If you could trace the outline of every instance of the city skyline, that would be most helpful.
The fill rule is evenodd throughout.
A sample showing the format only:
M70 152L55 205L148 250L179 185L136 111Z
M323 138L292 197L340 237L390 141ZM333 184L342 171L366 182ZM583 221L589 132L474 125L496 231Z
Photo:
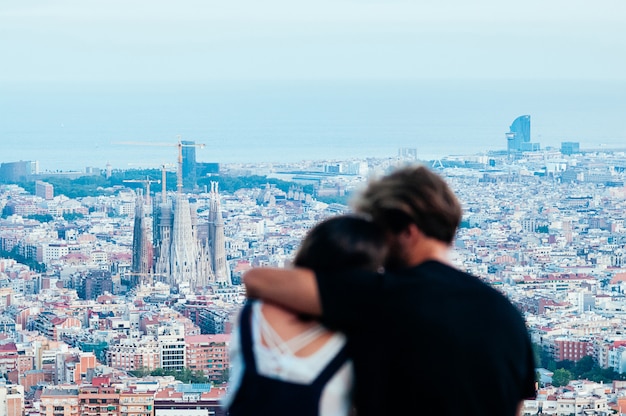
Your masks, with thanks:
M171 374L179 379L194 374L217 385L180 385L218 395L223 390L230 363L226 353L232 323L245 297L240 278L248 268L262 265L283 267L290 262L307 230L323 218L349 211L348 205L322 203L322 196L337 196L359 189L367 178L416 160L414 149L407 149L403 159L369 159L360 163L332 164L305 179L300 166L293 168L300 180L319 180L313 196L294 185L285 190L262 181L219 195L216 183L192 196L200 227L210 226L201 233L224 248L211 258L216 267L220 262L233 272L233 283L217 279L199 292L180 291L157 278L130 289L129 278L141 265L142 224L134 217L146 215L136 206L143 187L108 187L102 195L69 198L45 182L36 183L33 195L14 184L0 184L0 204L4 206L0 230L0 246L6 257L0 260L0 320L6 339L0 350L0 358L8 377L4 387L18 408L39 405L51 411L51 400L63 398L76 414L107 403L107 413L124 412L123 407L133 399L174 410L177 402L163 403L161 397L175 398L166 381L152 381L157 374ZM450 168L436 167L463 201L463 220L456 235L450 261L500 290L523 312L535 344L542 349L540 391L549 391L550 399L541 394L523 404L527 414L557 407L571 413L578 404L606 411L625 405L622 379L626 378L626 339L623 333L626 285L626 228L623 215L626 204L626 167L623 153L581 153L572 145L562 155L558 150L452 158ZM175 233L176 223L167 221L162 231ZM575 375L574 391L561 389ZM569 360L578 362L570 372L563 367ZM579 372L578 365L592 365L592 371ZM209 404L202 395L202 406L220 406L216 400ZM162 201L155 186L153 204ZM455 380L439 387L448 392ZM87 393L92 401L79 402ZM172 189L170 198L181 195ZM34 393L42 388L41 399Z
M626 408L626 220L626 124L626 3L622 0L533 0L509 4L497 0L418 2L408 0L216 1L8 0L0 4L0 114L0 251L0 373L0 413L80 414L177 413L209 407L218 416L230 369L228 350L232 326L246 295L240 279L253 266L287 267L307 232L323 218L350 211L346 199L369 179L404 164L427 160L448 180L463 203L463 218L454 240L450 261L501 291L521 310L541 357L540 395L524 404L524 414L579 412L583 407L606 413ZM34 167L26 160L37 161L41 172L83 172L100 177L71 182L72 175L36 175L28 185L5 179L7 171L18 176ZM571 361L594 364L566 389L567 374L546 370ZM179 167L175 192L149 185ZM229 175L266 180L224 190ZM453 378L436 386L446 400L455 395ZM138 180L110 170L155 169ZM187 147L177 161L176 143L206 143L206 148ZM608 152L585 153L592 147Z

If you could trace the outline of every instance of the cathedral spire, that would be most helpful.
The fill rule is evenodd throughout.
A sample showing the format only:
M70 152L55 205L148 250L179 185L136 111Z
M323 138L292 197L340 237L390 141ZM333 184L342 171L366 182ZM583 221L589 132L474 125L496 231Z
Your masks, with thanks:
M232 284L230 271L226 262L224 228L224 223L221 210L221 206L218 188L218 182L211 181L210 203L209 222L209 234L211 250L211 258L214 268L215 282L228 285Z

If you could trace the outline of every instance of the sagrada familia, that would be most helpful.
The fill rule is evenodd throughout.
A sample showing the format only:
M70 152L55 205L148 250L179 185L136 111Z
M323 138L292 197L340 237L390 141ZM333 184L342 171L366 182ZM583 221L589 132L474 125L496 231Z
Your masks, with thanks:
M211 284L228 285L232 283L225 252L224 225L217 182L212 182L209 194L209 213L207 223L199 224L196 207L182 191L182 170L179 162L177 191L175 196L168 198L164 186L160 203L154 205L152 216L152 242L149 236L149 219L144 198L140 194L137 198L136 203L133 242L132 270L135 285L151 278L165 282L180 293L196 293Z

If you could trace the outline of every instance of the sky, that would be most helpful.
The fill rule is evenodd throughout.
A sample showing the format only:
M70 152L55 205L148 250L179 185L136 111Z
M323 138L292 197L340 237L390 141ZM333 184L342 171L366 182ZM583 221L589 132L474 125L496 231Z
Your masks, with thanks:
M216 80L395 79L596 79L626 81L626 0L527 0L514 3L497 0L314 0L176 0L1 0L0 5L0 55L3 61L0 73L0 85L27 83L102 82L203 82Z

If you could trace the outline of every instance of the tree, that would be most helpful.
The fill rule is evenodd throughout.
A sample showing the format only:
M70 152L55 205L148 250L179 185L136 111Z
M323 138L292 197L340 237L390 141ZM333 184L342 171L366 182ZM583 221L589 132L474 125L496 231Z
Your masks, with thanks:
M31 219L33 219L41 223L47 223L53 221L54 218L49 214L34 214L26 216L26 218Z
M600 369L600 380L598 381L602 381L606 383L612 382L614 380L625 380L626 378L626 374L621 374L616 371L612 368L608 368L604 369Z
M208 380L202 371L198 370L194 371L186 367L180 370L166 370L162 368L157 368L148 373L153 376L171 376L180 381L184 383L206 383Z
M84 215L81 213L65 213L61 216L63 216L64 220L68 221L72 221L80 218L84 218Z
M596 365L595 361L592 356L585 356L578 360L575 364L572 370L573 374L579 379L583 374L588 373L592 371Z
M221 384L226 383L229 381L230 373L229 369L224 369L223 373L215 380L216 385L217 384Z
M202 370L194 370L196 371L192 371L192 373L190 377L190 382L193 383L200 384L207 383L208 379Z
M547 348L543 348L540 344L533 343L533 350L537 367L547 368L548 370L553 372L557 367L556 363L552 356Z
M566 359L558 362L557 365L558 368L562 368L568 370L573 370L575 367L575 362L571 360Z
M572 373L565 369L561 368L556 370L555 370L552 377L552 385L556 387L565 386L572 380Z
M141 378L151 373L149 369L145 367L141 367L141 368L134 370L128 371L129 374L131 374L136 377Z
M36 272L44 273L46 270L46 265L43 263L39 263L35 260L24 256L19 253L19 248L20 247L16 246L9 252L0 249L0 258L9 258L13 259L19 263L23 264L27 266L32 270Z
M0 218L6 218L13 214L13 208L8 204L4 206L2 210L2 215L1 213Z
M253 175L249 176L224 176L200 178L197 181L199 186L205 186L209 187L209 183L213 181L218 181L220 191L229 192L233 192L239 189L250 188L264 188L268 183L276 186L276 188L286 192L297 183L285 181L275 178L269 178L266 176Z

